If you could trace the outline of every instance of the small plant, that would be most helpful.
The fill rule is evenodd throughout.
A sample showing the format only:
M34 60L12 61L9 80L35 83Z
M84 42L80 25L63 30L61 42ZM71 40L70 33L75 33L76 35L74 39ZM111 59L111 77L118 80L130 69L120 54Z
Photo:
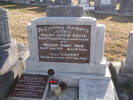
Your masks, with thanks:
M126 88L130 91L133 91L133 81L128 81L126 84Z

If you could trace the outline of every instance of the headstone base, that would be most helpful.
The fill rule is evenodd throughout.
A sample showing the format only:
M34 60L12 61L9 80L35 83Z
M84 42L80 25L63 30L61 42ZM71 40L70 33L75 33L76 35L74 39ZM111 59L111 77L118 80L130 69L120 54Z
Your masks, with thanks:
M118 11L114 10L93 10L92 12L98 13L101 14L109 14L114 15L118 15Z
M110 80L111 76L108 66L107 68L106 66L106 70L104 75L91 74L79 73L64 72L56 72L54 76L55 78L56 79L66 83L68 85L66 86L73 87L78 87L79 86L78 83L79 85L79 80L82 79L97 79L101 78L104 79L109 78ZM32 71L24 70L24 73L37 74L47 75L47 72L46 72L40 71L42 72L38 71ZM28 65L27 67L29 67Z
M119 15L122 16L132 17L133 15L133 11L119 11Z
M59 63L49 62L51 63L47 62L39 62L31 60L30 59L29 57L26 62L26 65L29 66L25 69L30 72L31 70L31 72L33 71L40 72L41 69L42 72L46 72L50 69L52 69L56 72L71 73L79 73L94 74L102 75L104 76L105 74L106 62L105 58L100 64L85 64L71 63L72 64L68 63Z
M16 41L13 41L9 44L0 46L0 74L6 73L13 65L15 65L18 60L17 50L17 46Z

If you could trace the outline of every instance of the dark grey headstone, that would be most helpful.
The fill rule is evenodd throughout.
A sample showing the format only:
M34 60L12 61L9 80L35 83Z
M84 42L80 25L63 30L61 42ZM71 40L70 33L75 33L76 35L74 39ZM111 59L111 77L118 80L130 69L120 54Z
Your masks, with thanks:
M11 41L10 36L9 27L8 22L8 18L7 11L4 9L0 9L0 46L3 45L10 43L10 39Z
M133 13L133 0L120 0L120 10L123 11L130 11L131 12L132 11Z
M117 9L116 8L116 6L117 0L95 0L95 8L96 10L109 11Z
M72 5L72 0L55 0L54 4L55 2L55 5Z
M48 7L46 11L47 15L47 17L82 17L83 15L83 8L78 6L50 6L52 7Z
M133 31L131 31L129 35L128 45L126 59L126 65L125 70L126 68L125 72L132 74L133 74Z
M20 4L30 4L32 0L10 0L10 2Z

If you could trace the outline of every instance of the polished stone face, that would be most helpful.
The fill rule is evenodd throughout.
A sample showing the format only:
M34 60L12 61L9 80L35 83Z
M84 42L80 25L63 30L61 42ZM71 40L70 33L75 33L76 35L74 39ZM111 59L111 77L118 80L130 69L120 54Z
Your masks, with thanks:
M74 63L89 63L90 61L90 43L91 37L90 39L91 26L89 25L38 25L37 27L38 35L39 57L39 61L44 62L57 62Z
M23 74L20 78L16 84L16 85L11 94L9 95L13 97L28 98L36 98L40 99L44 97L43 96L46 86L48 82L48 77L47 75L31 74Z

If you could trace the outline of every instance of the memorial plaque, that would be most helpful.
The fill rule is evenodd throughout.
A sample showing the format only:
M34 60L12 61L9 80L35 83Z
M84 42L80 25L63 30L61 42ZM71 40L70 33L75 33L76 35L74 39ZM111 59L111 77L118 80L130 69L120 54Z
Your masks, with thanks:
M44 62L57 62L74 63L89 63L90 61L90 48L91 30L91 26L89 25L37 25L38 43L39 61Z
M11 94L12 97L16 97L31 98L43 98L43 95L47 84L48 78L48 76L46 75L30 74L23 74L19 80L18 81L14 89Z

